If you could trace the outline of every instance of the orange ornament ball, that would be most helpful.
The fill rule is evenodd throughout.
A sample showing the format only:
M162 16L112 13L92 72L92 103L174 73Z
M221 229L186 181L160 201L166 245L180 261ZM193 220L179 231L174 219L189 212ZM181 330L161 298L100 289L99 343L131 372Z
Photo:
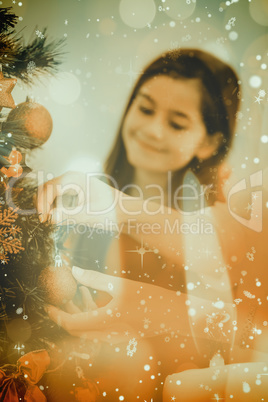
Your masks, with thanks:
M22 160L22 155L19 151L15 150L12 150L8 158L11 164L14 165L19 164Z
M1 168L1 172L2 172L8 177L19 177L23 172L23 168L18 164L14 165L7 168L3 167Z
M29 138L32 139L30 148L38 147L47 141L52 133L53 123L51 115L45 107L37 103L27 99L25 102L21 103L14 108L9 114L7 118L7 122L17 122Z
M46 302L52 304L56 306L60 306L73 299L76 293L77 289L77 283L72 275L71 268L67 266L63 265L64 266L56 267L50 266L41 271L40 276L39 274L37 285L42 291Z

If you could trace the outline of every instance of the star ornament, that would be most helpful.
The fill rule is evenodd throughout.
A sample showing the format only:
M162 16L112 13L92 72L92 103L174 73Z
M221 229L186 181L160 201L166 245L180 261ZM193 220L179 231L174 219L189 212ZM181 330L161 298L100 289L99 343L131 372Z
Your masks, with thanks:
M10 108L15 108L15 105L11 92L15 86L17 81L15 78L4 78L3 74L0 70L0 111L1 111L3 107Z

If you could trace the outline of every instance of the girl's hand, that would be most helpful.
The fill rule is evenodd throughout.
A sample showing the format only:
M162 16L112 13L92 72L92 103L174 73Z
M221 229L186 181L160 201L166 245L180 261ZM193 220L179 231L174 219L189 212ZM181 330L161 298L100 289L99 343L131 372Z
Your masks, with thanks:
M98 339L110 343L115 343L128 341L129 337L141 337L152 336L166 332L172 329L186 327L188 330L188 318L184 311L178 316L179 310L178 305L174 298L184 297L176 295L176 292L161 288L157 286L111 276L94 271L84 270L77 267L73 267L73 274L76 280L84 286L106 292L112 297L112 300L102 307L92 307L91 301L87 300L88 306L87 311L77 310L73 305L67 311L63 311L53 306L48 306L46 309L50 318L73 336L83 337L89 339Z
M83 222L88 222L92 224L100 224L107 219L115 220L115 206L119 192L115 189L96 178L96 174L86 174L78 172L68 172L60 176L55 178L39 186L37 198L37 208L40 215L40 221L46 221L50 216L52 223L63 224L77 224ZM69 205L66 205L69 197Z

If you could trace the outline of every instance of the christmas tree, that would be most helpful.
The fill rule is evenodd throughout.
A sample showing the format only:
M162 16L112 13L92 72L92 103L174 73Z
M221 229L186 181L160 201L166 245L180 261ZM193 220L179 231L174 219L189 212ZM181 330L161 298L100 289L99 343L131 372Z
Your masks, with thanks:
M42 32L36 30L34 39L28 44L24 44L23 38L17 34L14 29L18 19L10 8L0 8L0 64L2 68L0 74L0 111L4 108L13 109L8 113L0 113L0 140L0 341L0 400L7 400L45 400L43 393L34 384L38 382L51 362L48 352L57 349L56 344L66 336L65 332L49 320L44 309L44 304L49 294L39 286L38 278L44 269L50 267L49 275L58 275L62 262L58 251L64 229L57 230L50 222L40 222L36 208L37 184L30 176L31 169L25 164L25 155L33 148L42 145L50 136L52 129L52 120L48 111L42 106L28 99L17 107L12 96L12 91L18 79L30 87L43 75L54 75L61 61L63 40L55 40L48 42L46 28ZM60 364L65 357L56 359L56 365ZM80 375L81 385L85 379ZM82 389L89 389L89 380L87 386Z

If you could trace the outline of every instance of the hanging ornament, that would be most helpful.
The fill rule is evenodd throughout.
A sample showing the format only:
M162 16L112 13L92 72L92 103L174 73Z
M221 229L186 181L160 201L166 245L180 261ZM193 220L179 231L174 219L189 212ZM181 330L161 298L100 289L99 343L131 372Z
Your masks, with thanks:
M2 173L4 173L5 176L9 178L12 177L19 177L23 173L23 169L20 165L16 164L18 165L11 166L7 168L5 167L3 167L0 169Z
M89 379L86 378L82 369L80 366L76 366L76 373L78 377L78 378L82 380L82 386L76 386L74 396L75 394L75 400L79 402L96 402L97 399L100 394L97 384L93 381Z
M29 148L34 148L40 146L46 142L49 138L51 134L53 125L52 119L50 114L47 109L43 106L27 98L25 102L21 103L14 109L10 112L4 125L6 127L8 127L8 124L16 122L20 127L20 128L31 141L29 143Z
M16 365L5 365L0 367L0 400L8 402L31 401L46 402L46 399L37 384L40 380L50 364L50 358L46 350L42 349L43 350L37 350L27 353L18 360Z
M22 154L18 151L15 149L13 149L10 154L8 158L11 164L14 165L19 164L21 162L22 158Z
M2 157L1 156L0 163L1 163L5 164L4 165L0 170L6 177L18 177L23 173L23 169L20 163L22 160L22 154L14 148L9 155L8 158Z
M83 386L77 387L75 387L75 393L74 391L75 399L76 401L81 402L96 402L100 393L96 383L93 381L89 379L83 378Z
M76 293L77 287L77 283L73 276L70 268L64 265L59 267L54 267L50 266L41 271L38 280L38 286L42 291L47 302L56 306L60 306L73 299Z
M15 78L4 78L1 67L0 65L0 111L1 111L3 107L10 108L15 108L15 104L11 94L11 92L15 86L17 81Z

